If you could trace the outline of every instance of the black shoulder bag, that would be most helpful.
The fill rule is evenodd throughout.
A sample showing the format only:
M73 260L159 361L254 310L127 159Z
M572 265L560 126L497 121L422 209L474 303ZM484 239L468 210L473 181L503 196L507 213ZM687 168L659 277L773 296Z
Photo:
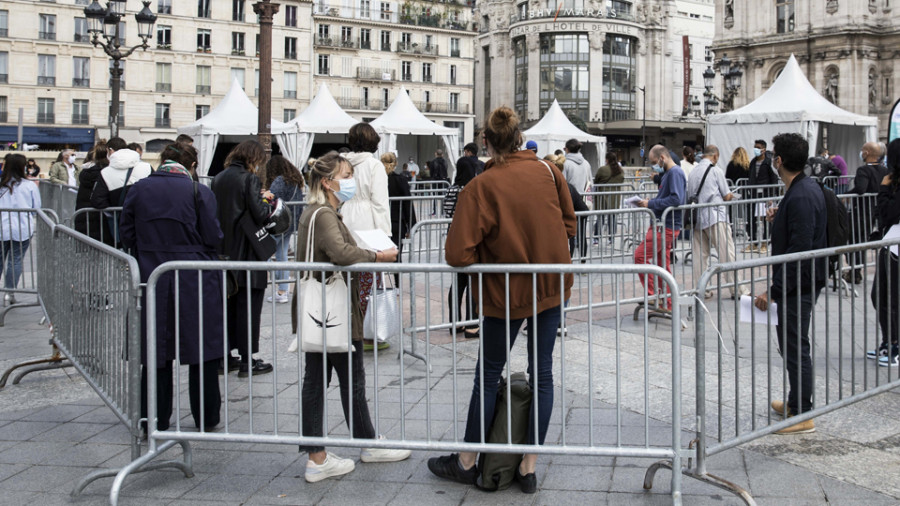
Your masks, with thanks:
M683 212L683 228L694 228L698 220L696 214L698 210L696 209L690 209ZM690 205L699 203L699 195L703 187L713 165L711 163L706 170L699 186L695 194L689 197L687 202Z

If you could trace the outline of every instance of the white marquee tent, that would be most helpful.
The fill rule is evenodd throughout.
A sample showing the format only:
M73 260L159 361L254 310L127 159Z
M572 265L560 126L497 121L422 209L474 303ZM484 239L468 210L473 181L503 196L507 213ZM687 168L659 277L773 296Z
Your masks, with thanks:
M343 141L345 135L353 125L359 122L344 111L335 100L325 84L322 84L314 98L303 112L286 124L289 130L297 130L296 143L286 149L283 148L284 156L298 167L302 168L309 156L317 135L333 136L337 134L341 137L335 141Z
M382 138L378 151L379 156L386 152L393 152L397 154L400 165L411 156L418 160L423 160L418 164L424 168L424 161L432 158L435 150L440 147L438 136L443 143L448 170L448 175L452 180L454 176L456 157L460 155L459 131L455 128L441 126L425 117L416 107L410 98L405 88L401 87L400 91L390 107L380 116L370 123Z
M806 78L792 54L780 76L764 94L749 104L733 111L709 116L707 123L707 143L718 146L721 159L728 160L736 148L742 146L751 151L754 139L766 140L771 150L771 139L778 133L795 132L804 136L809 143L809 156L813 156L819 146L827 145L831 153L838 154L848 161L856 160L856 154L864 142L877 141L877 119L848 112L829 102L816 91Z
M531 128L522 133L526 140L534 140L538 146L538 157L543 157L554 152L558 149L562 149L567 141L573 138L594 148L582 149L582 153L595 173L598 167L605 164L606 146L606 137L588 134L576 127L568 118L555 99L542 119Z
M258 109L250 100L235 78L230 89L219 104L206 115L191 124L178 128L178 133L190 135L194 140L194 146L198 152L198 175L206 175L209 171L217 144L221 141L238 142L252 138L258 134L257 124L258 116ZM291 133L285 123L271 120L271 131L274 139L283 150L295 143L292 138L296 135L296 129Z

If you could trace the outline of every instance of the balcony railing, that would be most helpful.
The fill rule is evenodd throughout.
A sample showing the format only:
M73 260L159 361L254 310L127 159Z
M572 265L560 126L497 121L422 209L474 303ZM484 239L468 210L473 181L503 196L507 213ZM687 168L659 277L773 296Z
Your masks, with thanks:
M170 126L170 118L155 118L155 127L160 128L169 128Z
M40 111L37 115L37 123L47 124L51 124L55 123L55 113L40 113Z
M284 90L284 98L289 99L296 99L297 97L297 91L295 90Z
M396 73L394 70L386 71L379 69L357 68L357 78L362 80L377 81L391 81L396 80Z
M431 83L433 80L433 76L431 75L423 75L422 80L422 82L429 83Z
M37 85L42 85L55 86L55 84L56 80L54 76L38 76L37 81Z
M377 99L372 99L346 98L342 97L337 99L339 105L344 109L372 111L379 111L386 110L389 103L385 103L383 100Z
M422 112L437 113L468 114L469 112L469 108L467 104L459 104L451 102L415 102L416 107Z
M90 86L90 79L88 78L73 78L72 86L75 87L80 87L89 88Z
M285 51L284 56L285 59L297 60L297 55L296 51Z
M0 37L8 37L8 28L0 28Z
M359 48L362 49L371 49L372 45L371 40L364 40L360 39L359 42Z
M4 123L8 122L8 112L6 111L0 111L0 123Z
M77 33L75 34L74 35L74 42L78 42L87 43L91 42L91 37L89 34L85 33Z
M404 81L412 81L412 74L410 73L406 74L401 74L401 80Z
M39 32L39 39L44 40L56 40L56 32Z
M8 83L8 74L0 74L0 83L4 84Z
M343 39L339 37L316 37L315 42L315 46L320 47L345 48L348 49L358 49L360 45L359 39Z
M420 45L417 43L409 43L399 42L397 45L397 52L401 53L422 55L429 56L437 56L438 50L438 45Z
M233 48L231 52L232 55L235 56L245 56L245 51L246 50L242 49Z
M450 56L453 57L460 57L460 50L458 49L451 49L450 52Z
M156 83L156 91L159 92L171 92L171 83L158 83L160 82Z
M157 43L157 49L166 50L171 50L172 48L170 43Z
M211 86L209 85L197 85L196 88L196 94L205 95L209 95L211 92Z
M88 115L77 114L73 114L72 119L72 124L89 124L89 119Z

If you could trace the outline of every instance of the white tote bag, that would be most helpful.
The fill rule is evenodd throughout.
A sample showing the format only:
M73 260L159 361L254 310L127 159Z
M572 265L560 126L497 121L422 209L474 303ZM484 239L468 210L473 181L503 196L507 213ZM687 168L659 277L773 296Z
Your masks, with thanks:
M299 280L300 303L298 311L299 323L298 328L302 342L302 351L306 352L345 353L349 352L349 342L351 326L347 285L341 273L335 272L322 283L321 274L308 271ZM313 214L310 222L306 248L306 262L313 262L315 219L321 208ZM298 340L296 336L287 351L298 352Z
M399 335L401 331L401 317L399 305L399 290L392 288L373 290L373 295L370 297L364 321L364 339L371 340L386 341L390 338Z

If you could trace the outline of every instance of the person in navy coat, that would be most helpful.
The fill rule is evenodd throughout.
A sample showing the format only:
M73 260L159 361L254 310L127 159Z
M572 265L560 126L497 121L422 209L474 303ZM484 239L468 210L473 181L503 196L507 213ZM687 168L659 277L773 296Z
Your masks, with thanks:
M154 269L165 262L178 260L207 261L219 259L216 250L224 237L216 217L216 200L211 190L193 180L197 157L196 149L186 144L170 144L161 154L161 165L157 171L135 184L125 199L120 224L121 240L137 259L141 280L145 283ZM191 411L196 427L207 431L219 424L221 401L218 378L218 365L224 354L222 275L220 271L180 271L176 294L174 271L162 276L157 283L156 334L157 401L159 430L168 430L172 409L173 383L173 361L177 357L181 364L189 365L189 394ZM142 364L147 365L146 321L142 321L143 347ZM146 391L147 379L145 371L142 377L143 402L141 415L146 416ZM179 345L176 350L176 320L178 324ZM202 302L198 299L199 285L202 281ZM201 316L203 335L199 335Z

